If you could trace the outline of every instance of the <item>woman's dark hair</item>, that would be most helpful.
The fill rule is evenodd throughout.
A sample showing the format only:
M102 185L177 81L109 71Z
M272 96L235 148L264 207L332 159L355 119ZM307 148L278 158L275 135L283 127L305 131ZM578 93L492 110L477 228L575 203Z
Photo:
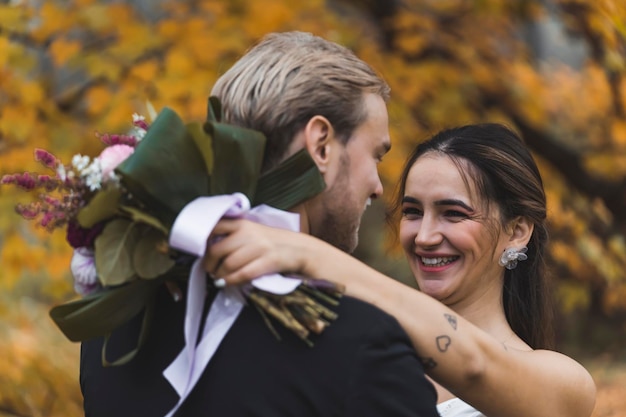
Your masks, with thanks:
M554 342L552 301L550 297L550 288L547 278L544 255L548 239L546 223L546 200L542 180L537 166L528 149L517 134L503 125L490 123L468 125L442 131L416 147L405 164L392 210L395 215L399 213L409 171L419 157L427 153L436 152L447 156L453 160L468 181L470 176L478 191L488 204L496 203L500 210L502 226L518 216L526 217L535 225L528 246L528 260L520 262L514 270L505 269L503 292L503 300L506 317L514 332L533 348L552 348Z

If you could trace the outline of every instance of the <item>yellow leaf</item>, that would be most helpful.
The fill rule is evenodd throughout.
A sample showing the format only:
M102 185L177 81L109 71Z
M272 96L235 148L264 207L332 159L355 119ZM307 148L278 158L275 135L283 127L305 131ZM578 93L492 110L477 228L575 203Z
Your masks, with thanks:
M188 55L184 50L177 49L170 50L165 59L165 64L166 70L169 76L183 76L188 74L194 70L194 66L193 63Z
M160 22L157 26L157 30L160 35L167 39L173 40L178 38L180 34L184 28L180 23L174 20L168 19Z
M107 12L109 5L96 3L80 7L78 13L78 17L79 21L96 31L102 32L108 29L113 29L114 24L109 16ZM82 1L95 1L93 0L79 0Z
M0 27L7 31L14 31L21 32L26 29L28 21L28 14L25 6L15 5L0 4Z
M22 274L23 268L29 265L27 246L23 238L18 233L14 232L5 235L3 244L0 250L0 264L2 264L2 278L0 281L0 286L4 289L11 289L19 280Z
M107 5L106 12L107 16L117 25L121 27L124 24L132 24L134 19L132 6L127 4L117 3Z
M103 54L97 54L86 57L83 62L93 78L102 77L112 81L116 81L120 78L120 74L122 69L118 62L116 62L109 56L103 56Z
M249 17L241 22L244 32L249 34L253 38L258 38L266 33L279 30L294 18L294 8L286 2L274 0L267 0L263 1L247 2Z
M155 61L147 61L141 62L133 66L130 71L130 75L139 79L146 82L154 80L158 70L158 65Z
M9 48L10 42L8 38L0 36L0 70L4 68L6 65L8 61L9 55Z
M59 38L52 42L49 48L49 52L51 57L53 61L56 66L60 66L64 65L67 61L76 55L81 49L81 44L77 41L67 40Z
M161 38L159 34L154 31L152 27L141 25L137 22L123 25L117 28L119 39L116 44L107 50L115 57L126 62L133 62L139 56L151 49L159 47L161 42Z
M36 109L29 105L20 105L16 104L11 106L4 106L1 111L0 116L0 135L13 139L19 142L26 141L29 137L36 122Z
M19 85L19 89L22 102L26 105L37 106L44 100L45 96L44 92L40 84L34 81L25 81Z
M109 107L109 103L111 99L111 94L105 87L97 86L92 88L88 91L86 95L87 111L92 115L100 115L103 111Z
M570 313L576 310L585 309L590 305L590 293L581 283L563 282L558 286L556 295L562 307L562 311L566 313Z
M612 124L611 129L612 137L614 142L619 146L626 149L626 121L619 119L615 119Z
M60 32L70 27L73 23L73 19L68 8L61 8L56 5L55 2L47 1L48 2L43 2L39 11L39 24L35 29L31 31L31 35L38 40L43 41L55 33Z

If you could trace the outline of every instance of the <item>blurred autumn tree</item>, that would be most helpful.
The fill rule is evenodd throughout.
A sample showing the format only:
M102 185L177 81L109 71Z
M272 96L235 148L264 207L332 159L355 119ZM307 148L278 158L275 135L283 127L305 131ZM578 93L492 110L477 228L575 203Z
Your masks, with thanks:
M626 330L626 157L626 4L619 0L472 0L313 0L298 3L286 0L147 0L125 1L65 0L0 1L0 174L39 170L33 159L33 147L47 148L66 161L75 153L95 155L101 148L94 132L124 132L130 125L132 112L148 115L151 108L171 107L188 120L204 118L207 96L215 79L261 36L270 31L307 30L347 46L382 72L394 90L390 110L394 149L381 167L386 184L394 184L406 154L415 144L441 128L468 122L501 121L519 130L539 161L547 190L552 241L549 254L554 269L560 310L564 313L564 337L585 333L605 322L609 337L601 343L622 347L618 335ZM61 232L50 235L12 215L13 204L28 197L7 186L0 190L0 287L4 294L0 308L0 382L0 415L73 415L81 407L77 387L76 346L71 345L68 355L52 355L52 346L63 346L58 333L40 330L54 325L45 319L45 310L52 304L73 297L68 271L70 251ZM387 271L400 271L388 261L381 261L381 237L367 235L359 254ZM31 338L36 330L46 342Z

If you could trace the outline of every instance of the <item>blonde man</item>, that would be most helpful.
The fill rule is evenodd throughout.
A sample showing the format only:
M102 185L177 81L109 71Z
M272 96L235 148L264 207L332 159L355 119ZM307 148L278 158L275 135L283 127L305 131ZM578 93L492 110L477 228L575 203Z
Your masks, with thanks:
M263 170L267 172L298 151L306 149L324 178L326 187L323 192L290 208L300 215L301 230L321 238L346 251L356 248L359 223L368 202L382 194L382 185L377 172L377 164L390 147L386 102L389 92L387 84L367 65L346 48L310 34L291 32L268 35L219 79L212 92L223 104L225 121L264 132L268 141L264 156ZM436 392L424 375L423 368L408 338L395 319L371 305L345 296L338 309L339 318L316 339L314 348L308 347L294 335L280 328L281 342L273 336L254 307L245 307L223 340L191 394L183 404L177 416L409 416L436 417ZM102 368L100 356L102 340L91 341L82 345L81 382L87 416L163 416L177 402L177 396L161 374L183 346L182 329L185 301L175 302L165 288L160 294L150 339L132 362L121 367ZM135 329L120 331L115 338L134 342Z

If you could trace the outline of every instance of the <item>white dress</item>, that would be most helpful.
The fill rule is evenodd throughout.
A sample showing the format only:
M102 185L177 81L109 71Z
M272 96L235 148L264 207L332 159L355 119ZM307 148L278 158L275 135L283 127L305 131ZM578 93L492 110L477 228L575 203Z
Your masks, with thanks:
M464 402L458 398L454 398L437 404L437 409L441 416L442 417L486 417L482 413L477 410L470 405Z

